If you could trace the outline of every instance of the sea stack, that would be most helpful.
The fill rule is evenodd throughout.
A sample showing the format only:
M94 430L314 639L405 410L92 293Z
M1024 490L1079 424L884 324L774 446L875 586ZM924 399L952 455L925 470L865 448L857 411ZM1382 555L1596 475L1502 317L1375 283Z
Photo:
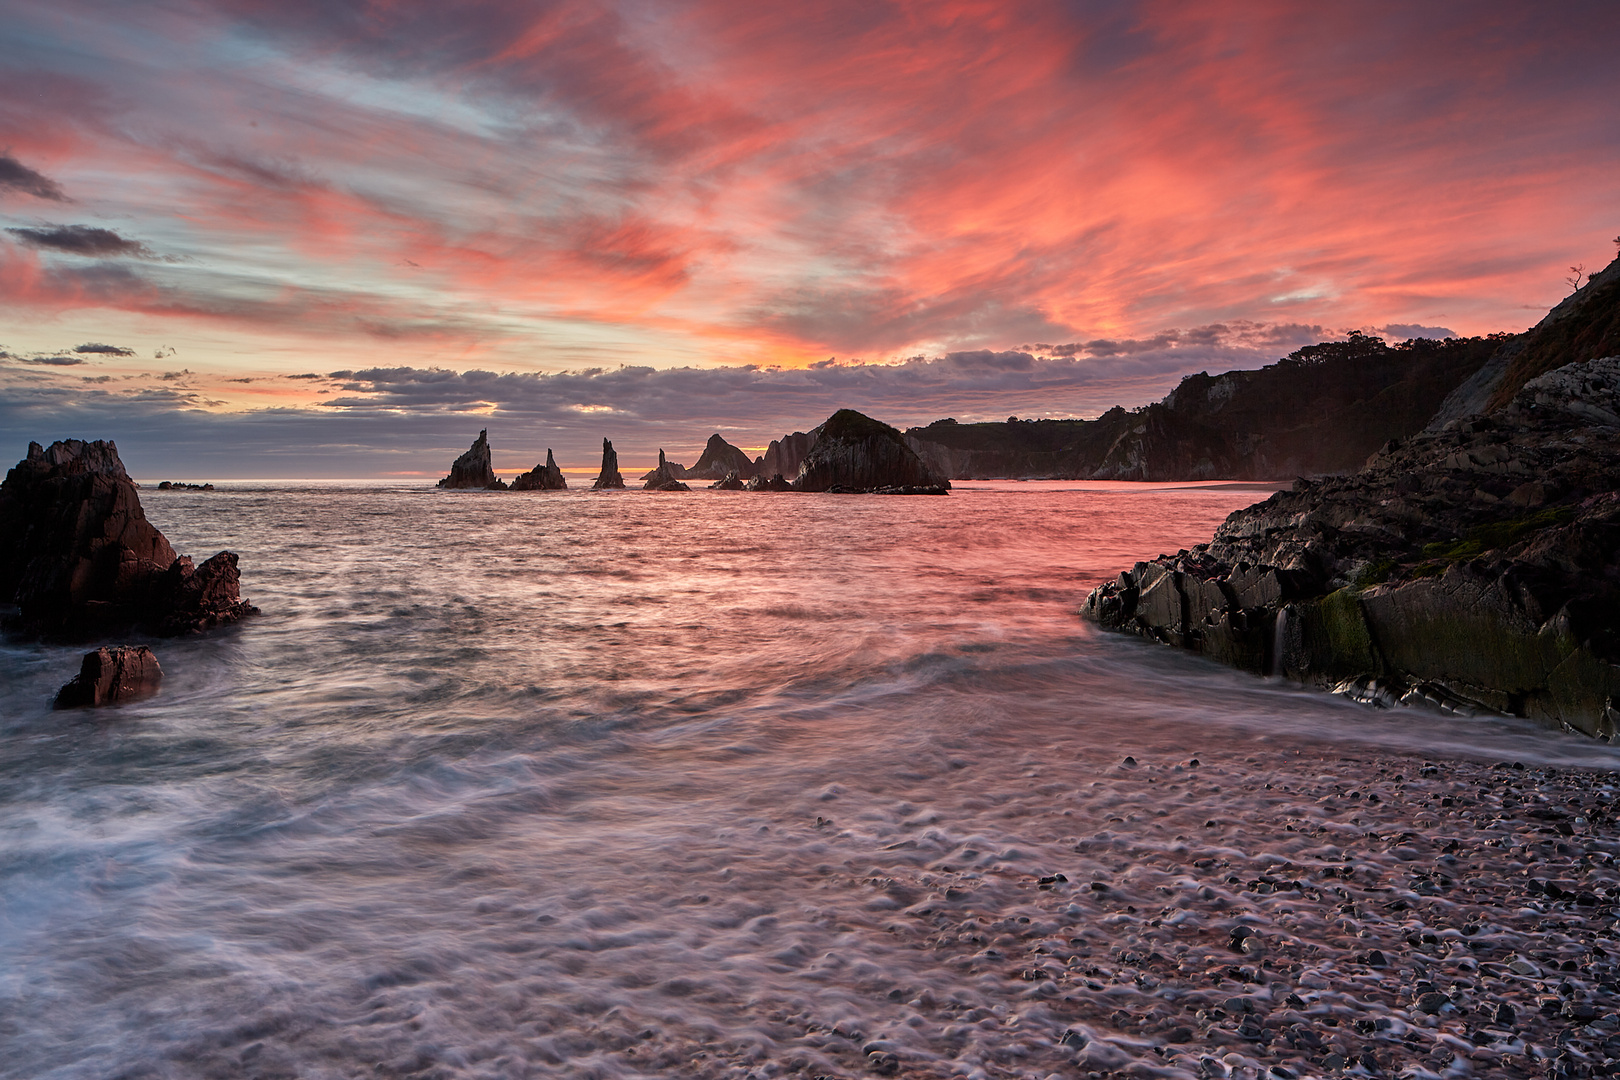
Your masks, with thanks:
M155 656L147 646L115 646L102 648L84 655L79 674L60 689L54 703L56 709L95 707L133 700L156 693L164 675Z
M670 492L679 492L690 491L690 487L676 478L666 459L664 449L659 449L659 465L647 478L644 484L644 490L650 490Z
M512 491L552 490L567 490L567 483L555 461L552 450L548 448L546 461L542 464L538 464L531 470L516 477L511 486Z
M508 486L496 477L493 471L490 448L487 437L487 430L481 430L478 437L467 451L454 461L449 475L439 481L437 486L442 489L474 489L505 490Z
M724 480L728 475L734 474L741 480L749 479L757 473L755 463L740 449L730 444L719 434L715 433L710 437L702 454L695 465L685 473L684 479L698 478L703 479Z
M900 431L851 409L841 409L820 426L820 434L792 483L794 490L816 492L914 494L945 494L950 488L949 480L925 464L906 442Z
M23 629L75 636L136 624L158 634L177 634L237 621L258 610L240 599L237 555L223 550L197 567L189 557L177 556L163 534L145 518L137 493L111 441L64 440L45 448L34 442L0 487L0 601L18 604Z
M602 464L600 472L592 486L592 490L615 489L623 489L626 485L619 470L617 455L610 440L604 438Z

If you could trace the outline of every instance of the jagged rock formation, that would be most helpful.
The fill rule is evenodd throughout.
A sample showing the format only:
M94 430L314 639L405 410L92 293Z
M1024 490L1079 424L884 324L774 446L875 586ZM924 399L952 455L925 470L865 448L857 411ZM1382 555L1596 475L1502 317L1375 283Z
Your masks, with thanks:
M602 465L598 476L592 485L592 490L613 489L622 489L626 486L618 466L618 458L610 440L604 438Z
M661 448L659 454L659 464L646 478L643 486L644 490L651 490L669 492L681 492L690 491L690 487L676 478L666 460L665 453Z
M1380 704L1426 700L1451 708L1476 708L1529 717L1613 740L1620 712L1620 357L1568 365L1526 382L1508 407L1492 415L1466 418L1385 446L1360 473L1297 485L1229 517L1209 544L1144 563L1090 593L1083 614L1102 624L1194 650L1249 671L1277 674Z
M784 478L781 473L775 473L768 478L763 474L759 474L751 478L743 484L743 489L752 492L786 492L794 490L793 484Z
M36 442L0 486L0 600L18 605L18 621L25 630L77 636L136 623L158 634L177 634L237 621L258 610L240 599L237 555L222 551L196 568L189 557L177 556L163 535L145 517L137 493L111 441L65 440L44 448Z
M817 427L810 432L795 432L770 442L764 455L753 464L753 476L767 478L779 475L790 478L798 475L801 466L821 434L821 428Z
M746 485L736 472L730 472L723 478L709 485L710 489L717 490L739 491L745 489Z
M54 703L56 709L95 707L133 700L156 693L164 675L155 656L147 646L114 646L104 647L83 656L80 673L60 689Z
M555 461L552 450L548 447L546 462L536 465L533 469L514 478L510 488L514 491L553 490L567 490L567 483Z
M491 453L486 430L481 430L478 437L468 450L454 461L449 475L439 481L436 486L443 489L476 489L505 490L508 486L495 476L492 466Z
M719 434L715 433L709 439L701 456L693 467L677 477L681 479L705 479L722 480L732 473L744 481L757 473L755 463L739 448L730 444Z
M183 482L163 481L157 485L156 490L161 491L215 491L215 486L211 483L198 484Z
M643 474L640 478L645 488L648 482L655 481L661 482L671 479L678 480L686 478L689 474L689 470L679 463L666 460L662 450L660 450L660 460L657 466Z
M851 409L841 409L820 426L820 434L791 485L798 491L875 492L902 494L943 494L949 490L949 480L927 466L907 444L900 431Z
M908 444L937 471L955 478L1183 480L1231 479L1260 480L1351 471L1388 439L1406 437L1423 428L1446 395L1477 370L1509 339L1505 337L1408 341L1393 347L1374 337L1354 333L1347 341L1310 345L1263 369L1187 376L1163 401L1130 412L1116 407L1094 420L1009 420L1004 423L961 424L949 419L906 432Z

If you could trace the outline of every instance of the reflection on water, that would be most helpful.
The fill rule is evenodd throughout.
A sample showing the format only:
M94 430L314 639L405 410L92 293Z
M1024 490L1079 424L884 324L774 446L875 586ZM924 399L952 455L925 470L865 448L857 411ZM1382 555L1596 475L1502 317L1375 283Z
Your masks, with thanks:
M147 512L183 552L240 551L245 592L266 614L208 639L154 642L168 678L159 697L105 713L51 714L51 694L77 668L77 649L8 643L0 672L0 1076L219 1075L704 1075L822 1061L809 1033L859 1025L862 1035L932 1045L976 1006L954 973L885 929L894 910L912 904L901 871L1033 860L1099 825L1089 804L1044 817L1039 809L1122 753L1164 757L1245 746L1373 743L1587 761L1601 751L1508 722L1376 713L1082 627L1074 613L1088 588L1137 560L1206 539L1223 516L1265 492L1232 487L979 484L942 499L738 494L446 493L413 488L265 485L147 496Z

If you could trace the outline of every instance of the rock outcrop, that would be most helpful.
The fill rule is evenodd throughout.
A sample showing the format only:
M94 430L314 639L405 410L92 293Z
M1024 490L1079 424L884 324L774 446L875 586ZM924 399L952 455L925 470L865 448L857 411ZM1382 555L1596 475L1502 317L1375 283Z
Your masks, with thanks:
M196 567L189 557L177 556L161 532L146 519L137 493L111 441L65 440L44 448L35 442L0 486L0 599L18 605L18 623L24 630L73 636L137 624L155 633L172 635L238 621L257 610L240 598L237 555L223 551Z
M747 483L735 472L731 472L721 479L709 485L710 489L717 490L738 491L745 490Z
M548 448L546 462L536 465L533 469L514 478L510 488L514 491L557 490L567 490L567 483L555 461L552 450Z
M949 480L928 467L915 453L898 430L851 409L841 409L820 426L820 434L791 484L795 490L813 492L922 494L945 494L950 488Z
M592 485L592 490L613 489L622 489L626 486L618 466L618 458L610 440L604 438L602 464L598 476Z
M756 472L755 462L739 448L730 444L719 434L715 433L709 439L702 454L695 465L678 478L683 479L701 479L722 480L732 474L743 480L751 478Z
M659 449L659 465L647 477L643 486L644 490L671 492L683 492L690 491L690 487L676 478L666 460L665 451Z
M1446 708L1491 710L1614 739L1620 713L1620 357L1567 365L1528 381L1506 409L1469 417L1385 446L1358 474L1305 482L1229 517L1209 544L1143 563L1090 593L1083 614L1103 625L1184 647L1252 672L1281 675L1377 704L1430 702Z
M103 706L138 699L156 693L164 675L155 656L147 646L114 646L100 648L83 656L80 673L60 689L53 704L56 709Z
M764 455L753 464L753 473L755 477L769 478L778 475L789 478L796 477L804 461L820 436L821 431L819 427L809 432L795 432L770 442Z
M759 474L750 479L743 484L743 489L752 492L786 492L794 490L793 484L784 478L782 474L776 473L767 478L764 474Z
M487 430L481 430L478 437L467 451L454 461L449 475L437 482L437 487L444 489L476 489L505 490L508 486L495 476L492 466L491 452L487 436Z

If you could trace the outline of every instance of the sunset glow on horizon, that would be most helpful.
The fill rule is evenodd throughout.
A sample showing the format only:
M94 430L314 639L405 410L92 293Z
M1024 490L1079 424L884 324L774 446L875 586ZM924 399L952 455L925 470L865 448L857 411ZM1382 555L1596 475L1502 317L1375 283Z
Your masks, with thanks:
M1394 338L1524 330L1569 291L1570 267L1602 268L1620 228L1620 135L1613 58L1620 13L1612 4L1519 4L825 3L791 11L729 0L456 4L236 2L129 5L11 0L0 28L0 363L9 454L35 439L107 434L167 465L222 439L243 449L220 476L425 472L488 425L504 471L555 448L569 467L586 467L605 433L642 461L664 442L689 463L711 430L753 447L848 403L905 424L943 416L1085 415L1158 397L1188 371L1262 365L1302 344L1358 327ZM292 444L302 455L248 464Z

